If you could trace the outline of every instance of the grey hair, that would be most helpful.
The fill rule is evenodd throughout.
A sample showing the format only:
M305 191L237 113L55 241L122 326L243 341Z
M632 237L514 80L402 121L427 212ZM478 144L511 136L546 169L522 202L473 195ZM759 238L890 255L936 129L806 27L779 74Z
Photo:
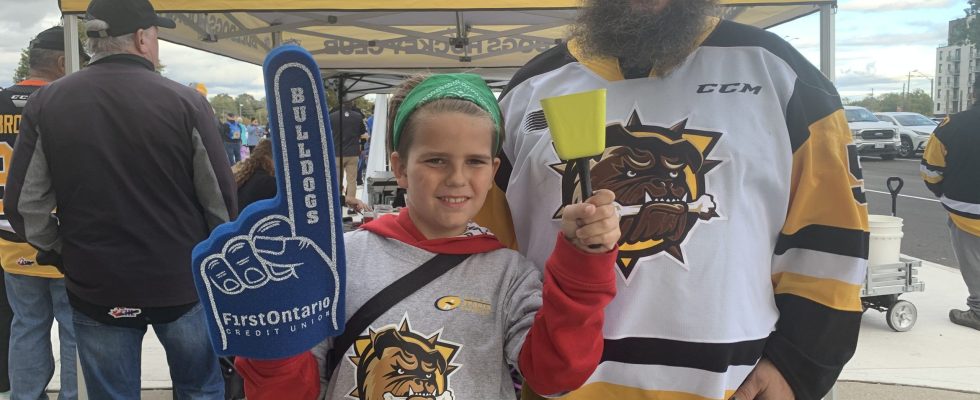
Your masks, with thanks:
M29 51L29 67L30 71L47 72L57 71L58 67L58 58L64 55L64 51L36 48L31 48Z
M123 35L115 37L89 37L85 44L86 50L91 56L91 62L111 55L120 54L127 54L132 52L131 49L135 46L132 35ZM103 20L94 19L86 21L86 31L102 31L109 28L109 24Z

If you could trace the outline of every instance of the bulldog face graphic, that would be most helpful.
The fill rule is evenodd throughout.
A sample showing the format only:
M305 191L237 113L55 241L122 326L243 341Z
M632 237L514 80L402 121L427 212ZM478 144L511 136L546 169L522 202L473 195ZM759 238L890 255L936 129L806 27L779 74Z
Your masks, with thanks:
M606 149L600 157L589 160L593 188L613 190L622 209L619 268L627 280L639 258L663 253L684 264L682 244L696 223L718 217L717 206L712 195L706 192L705 174L721 162L706 158L720 137L720 133L686 129L686 120L670 128L643 125L635 111L627 125L615 124L607 126ZM551 166L563 177L563 204L581 202L576 162ZM554 217L559 218L561 214L560 208Z
M356 388L349 394L350 398L362 400L454 400L453 393L449 386L448 376L460 366L450 364L461 346L446 342L439 341L439 333L427 338L411 330L406 317L399 327L389 326L377 331L369 330L369 334L356 339L354 347L355 355L348 358L356 367Z

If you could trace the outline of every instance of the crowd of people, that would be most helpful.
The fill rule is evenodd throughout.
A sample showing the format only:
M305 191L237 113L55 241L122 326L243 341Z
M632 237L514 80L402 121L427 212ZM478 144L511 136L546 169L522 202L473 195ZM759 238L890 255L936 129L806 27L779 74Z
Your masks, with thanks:
M0 114L16 116L18 130L0 134L4 176L0 252L4 275L0 304L0 388L16 400L41 399L55 369L50 326L59 321L62 399L76 399L76 351L90 399L139 399L141 342L151 326L166 352L175 398L219 400L243 395L228 382L241 378L248 399L514 399L512 370L524 384L521 398L610 399L820 399L829 391L856 348L862 310L859 292L865 273L869 232L862 174L836 89L816 68L777 35L716 17L714 0L587 0L568 39L533 59L515 75L499 99L477 74L440 74L414 77L401 84L390 103L386 139L392 172L405 194L407 207L345 234L347 317L394 283L433 262L444 263L444 272L346 335L352 342L329 339L292 358L268 360L241 357L221 362L209 342L203 307L192 283L190 250L251 203L276 196L274 152L266 125L229 113L218 118L203 93L157 74L159 29L176 27L146 0L93 0L86 15L85 69L65 77L64 32L59 26L39 33L29 46L30 78L0 93ZM977 135L970 135L980 112L971 110L939 127L923 158L922 176L950 212L950 231L970 294L968 311L951 310L951 321L980 331L980 184ZM554 149L540 99L596 89L607 90L606 149L589 160L560 160ZM334 136L338 187L349 209L365 209L355 192L362 178L370 121L347 98L329 116ZM697 91L704 82L744 82L756 89L735 95ZM591 170L591 182L580 182L581 163Z

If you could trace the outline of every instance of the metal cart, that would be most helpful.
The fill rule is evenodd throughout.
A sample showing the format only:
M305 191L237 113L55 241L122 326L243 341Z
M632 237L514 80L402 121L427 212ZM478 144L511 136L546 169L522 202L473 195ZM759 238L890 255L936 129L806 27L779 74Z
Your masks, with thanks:
M866 277L861 293L862 303L865 310L874 309L886 313L886 322L891 329L898 332L903 332L911 330L917 319L917 310L914 304L908 301L899 299L900 294L912 292L921 292L925 290L925 284L918 277L918 270L921 266L922 261L900 257L900 262L894 263L868 266ZM904 184L901 178L893 177L887 179L886 184L892 197L892 216L896 216L897 197Z

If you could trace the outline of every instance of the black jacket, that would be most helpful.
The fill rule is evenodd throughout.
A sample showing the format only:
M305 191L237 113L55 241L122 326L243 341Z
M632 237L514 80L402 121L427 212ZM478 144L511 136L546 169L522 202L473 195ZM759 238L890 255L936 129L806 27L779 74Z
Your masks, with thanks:
M192 89L160 76L146 59L131 55L115 55L98 60L79 72L63 78L35 92L24 111L20 134L15 147L4 203L6 213L14 230L37 248L62 253L69 294L86 302L103 306L168 307L197 302L190 269L191 249L207 237L211 229L237 215L235 186L210 105L205 98ZM50 215L56 208L57 218Z
M364 117L362 113L355 109L345 107L341 110L335 110L330 115L330 122L335 145L335 157L357 157L360 153L360 136L367 133ZM343 125L340 124L342 118ZM340 117L343 112L343 118Z

